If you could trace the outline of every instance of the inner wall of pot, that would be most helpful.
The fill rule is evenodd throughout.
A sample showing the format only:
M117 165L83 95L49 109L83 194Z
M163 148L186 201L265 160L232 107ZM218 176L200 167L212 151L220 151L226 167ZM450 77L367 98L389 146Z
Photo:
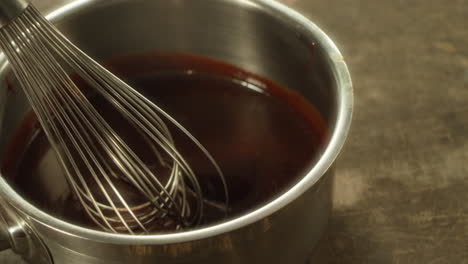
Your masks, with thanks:
M64 34L88 54L100 61L117 56L153 52L166 52L192 54L205 56L229 63L253 73L260 75L299 92L315 106L328 125L331 134L335 120L335 83L324 50L316 40L310 39L293 24L272 15L247 1L194 0L190 1L154 1L138 0L130 1L108 0L88 5L60 20L56 23ZM9 91L10 87L18 85L10 69L3 63L0 74L0 95L8 94L0 97L1 108L0 159L2 161L7 142L30 109L29 105L21 90ZM291 185L301 179L294 179Z

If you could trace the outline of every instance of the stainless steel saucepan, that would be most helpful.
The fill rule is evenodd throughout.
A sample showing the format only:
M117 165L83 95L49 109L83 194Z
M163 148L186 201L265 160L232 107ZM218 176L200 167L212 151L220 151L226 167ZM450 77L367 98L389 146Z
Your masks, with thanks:
M275 81L299 92L317 108L327 122L329 139L320 159L311 162L310 169L299 179L269 202L239 217L211 226L175 234L140 236L111 234L88 229L65 222L39 209L14 190L4 178L0 176L0 249L11 248L31 263L51 264L156 263L160 264L183 263L222 263L226 264L253 263L277 264L305 262L326 227L330 212L333 175L332 166L344 143L351 121L353 97L351 81L345 62L333 42L313 23L298 13L273 0L77 0L48 15L50 19L73 41L86 52L99 60L118 55L156 51L186 53L208 56L237 66ZM16 86L15 79L4 57L0 56L0 159L5 158L5 149L7 142L30 108L21 90L11 91L11 85Z

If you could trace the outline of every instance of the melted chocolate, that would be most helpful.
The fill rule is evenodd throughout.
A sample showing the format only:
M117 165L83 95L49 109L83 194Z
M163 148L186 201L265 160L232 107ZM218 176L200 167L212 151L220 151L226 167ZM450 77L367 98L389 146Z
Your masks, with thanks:
M144 54L115 58L106 62L107 67L165 110L190 131L209 151L218 162L226 177L230 196L230 217L246 212L273 198L298 180L318 156L326 136L324 122L314 107L298 94L271 81L226 64L203 57L175 54ZM12 139L2 166L4 173L19 191L39 207L68 221L92 227L67 187L65 177L45 136L38 125L32 112L25 119ZM213 169L207 161L185 137L175 132L175 142L197 173L205 194L212 201L224 202L223 189ZM111 106L103 98L91 96L91 100L103 116L112 123L130 142L134 137L124 122L120 122ZM224 219L224 214L208 209L205 225ZM141 149L146 144L136 141L131 145ZM78 81L80 88L89 90L85 83Z

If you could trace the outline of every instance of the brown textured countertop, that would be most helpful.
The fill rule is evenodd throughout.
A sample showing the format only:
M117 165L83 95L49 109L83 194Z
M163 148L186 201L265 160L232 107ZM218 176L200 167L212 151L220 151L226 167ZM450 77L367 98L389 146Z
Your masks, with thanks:
M329 229L310 263L342 263L346 264L363 263L424 263L443 264L468 263L468 169L468 2L464 0L443 1L439 0L391 0L337 0L323 1L301 0L282 0L286 3L302 11L331 36L343 52L354 80L356 103L353 127L346 147L337 164L335 206ZM20 264L18 259L8 252L0 254L0 264ZM35 0L39 6L45 7L65 0Z

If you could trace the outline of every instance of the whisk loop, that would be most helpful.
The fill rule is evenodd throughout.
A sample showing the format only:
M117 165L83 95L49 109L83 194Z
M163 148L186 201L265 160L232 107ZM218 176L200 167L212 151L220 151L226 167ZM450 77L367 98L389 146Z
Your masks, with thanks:
M222 173L214 159L197 139L167 113L101 66L75 46L42 16L33 6L29 5L14 19L5 24L5 15L0 21L0 47L6 55L30 103L62 166L71 189L86 213L99 227L110 232L135 234L151 232L150 225L159 220L163 226L172 226L180 228L199 224L203 218L204 204L203 191L193 169L177 149L169 128L165 122L178 129L196 145L212 164L219 175L228 202L226 183ZM96 109L85 94L70 77L68 73L75 73L92 87L99 95L104 97L133 127L148 145L158 166L151 169L102 116ZM128 202L122 190L127 188L138 194L139 202L133 204Z

